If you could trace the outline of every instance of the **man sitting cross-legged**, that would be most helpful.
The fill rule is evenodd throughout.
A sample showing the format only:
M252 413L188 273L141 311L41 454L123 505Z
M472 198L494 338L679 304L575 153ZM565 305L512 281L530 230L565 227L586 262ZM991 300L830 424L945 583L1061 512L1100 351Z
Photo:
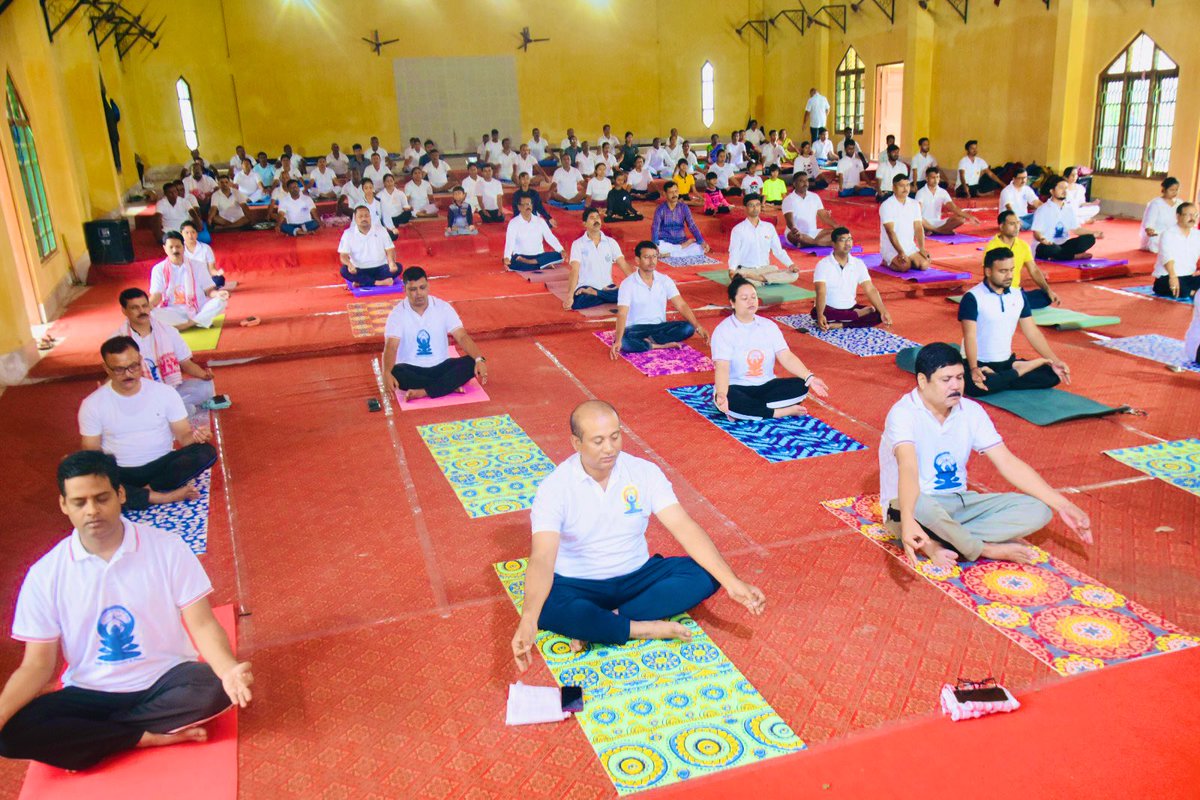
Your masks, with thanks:
M284 234L292 237L314 233L321 227L315 204L311 197L302 193L299 181L292 178L286 180L287 194L277 202L280 214L277 229Z
M540 270L562 261L564 257L563 247L544 219L532 214L532 203L529 197L523 197L519 202L519 213L509 221L506 231L504 255L504 264L507 269L519 271L529 271ZM551 251L543 251L543 243L551 247Z
M929 254L925 248L925 235L920 204L910 196L910 183L907 175L896 175L893 179L893 194L880 205L880 249L883 265L899 272L928 269L932 262Z
M980 221L974 215L956 205L947 190L939 184L941 171L935 166L926 167L925 175L918 175L914 172L913 181L921 179L925 181L915 193L915 199L920 207L923 227L926 234L951 234L960 226L967 223L978 225ZM943 217L943 210L949 210L949 216Z
M571 651L579 652L589 643L622 644L631 639L691 639L691 632L681 623L667 619L691 609L721 588L755 615L763 613L767 601L761 590L739 579L701 527L695 523L679 503L665 474L653 463L622 453L622 428L615 409L604 401L592 400L579 405L571 414L572 444L576 452L540 483L531 511L532 547L524 582L525 590L521 619L511 643L518 670L527 670L539 627L570 638ZM676 557L650 556L645 535L651 514L657 518L688 554Z
M1041 260L1058 261L1069 261L1088 258L1090 249L1098 239L1103 238L1104 233L1101 229L1089 234L1080 224L1075 207L1066 202L1068 182L1062 177L1051 177L1045 184L1051 187L1050 197L1034 214L1031 231L1036 242L1035 257Z
M709 253L712 248L704 239L687 205L681 201L679 186L673 181L669 181L664 184L664 202L658 205L653 216L651 228L651 239L662 256L683 258L700 256ZM692 239L687 236L690 232Z
M192 360L192 352L177 329L153 319L148 295L141 288L127 288L119 294L119 301L127 322L112 335L130 337L135 341L142 358L144 378L173 387L183 400L189 414L194 413L214 396L213 375L212 370L197 364Z
M218 181L218 190L211 196L207 224L210 230L222 229L230 230L248 227L251 223L248 206L248 199L233 183L228 176L222 175Z
M355 209L353 223L341 236L338 247L338 252L341 263L340 274L345 280L362 287L392 285L400 271L400 265L396 262L394 245L385 228L374 224L368 207L364 205Z
M734 277L728 288L728 296L734 313L718 325L712 336L712 357L715 366L714 406L731 419L757 420L806 415L808 410L802 405L810 390L822 398L828 396L828 388L789 348L775 320L757 316L759 301L754 285L743 277ZM774 372L776 361L795 377L776 378Z
M16 602L11 636L25 643L24 657L0 693L0 757L28 759L71 771L87 770L109 757L127 750L207 740L203 724L235 704L243 708L251 701L251 663L238 661L207 599L213 588L200 562L178 535L128 521L120 515L124 496L115 461L104 453L85 451L66 456L57 468L60 507L75 529L28 570ZM66 663L61 690L41 693L56 676L60 650Z
M513 193L510 199L511 208L514 215L519 214L519 206L521 199L526 197L530 200L534 214L544 219L550 227L554 228L557 224L543 204L539 190L532 188L530 173L521 171L517 177L517 188Z
M1013 252L1013 269L1011 285L1014 289L1022 290L1024 301L1031 311L1054 305L1061 305L1057 295L1051 288L1044 274L1036 262L1031 249L1026 241L1020 238L1021 220L1012 210L1004 210L999 213L997 220L999 227L998 234L984 245L984 252L999 248L1007 248ZM1022 289L1022 278L1028 273L1038 288L1029 290Z
M879 450L881 504L887 529L901 538L908 559L916 568L919 551L937 566L951 569L959 557L971 562L983 558L1030 564L1037 554L1020 540L1049 524L1056 510L1070 529L1085 543L1092 543L1089 517L1046 483L1035 470L1008 450L982 406L963 396L965 378L962 356L953 346L939 342L922 347L916 358L916 388L898 400L889 412ZM1019 490L1015 493L977 493L968 489L967 464L972 450L986 454L1003 478Z
M891 325L892 319L871 279L864 263L852 254L853 238L848 228L840 227L832 232L833 252L817 263L813 278L816 296L811 315L821 331L833 329L872 327L880 324ZM858 288L863 289L871 305L856 304Z
M149 293L153 316L162 322L182 330L192 327L209 328L224 311L228 302L229 292L218 288L204 263L187 259L183 236L177 230L165 234L163 247L167 257L154 266L151 272Z
M1013 252L1006 248L995 248L984 252L984 280L966 293L960 302L958 316L962 326L965 357L970 370L966 391L970 395L1016 390L1051 388L1061 381L1070 382L1070 368L1054 354L1040 329L1035 322L1019 288L1015 291L1011 288L1014 265ZM1013 336L1018 326L1027 341L1041 357L1033 360L1017 359L1012 349Z
M388 389L405 391L408 400L426 397L435 398L462 391L462 387L473 378L486 385L488 376L486 360L464 327L457 313L449 303L430 296L427 274L421 267L408 267L402 275L405 287L405 298L393 308L385 324L384 370ZM447 337L451 335L464 355L450 358Z
M569 154L563 153L560 157L561 166L554 172L551 181L552 186L550 199L561 205L579 204L584 202L583 175L572 163Z
M125 507L135 509L200 497L190 482L216 462L217 452L210 442L211 434L207 426L192 429L183 400L173 388L162 383L143 379L144 363L136 341L130 337L116 336L104 342L99 351L110 380L85 398L77 412L83 450L102 450L114 456L120 468L120 481L124 488ZM181 449L172 449L176 441Z
M698 322L692 310L683 300L673 280L656 270L660 252L652 241L642 241L635 248L636 271L624 278L617 294L618 313L610 355L615 361L622 352L643 352L654 349L680 348L680 343L697 333L703 342L709 343L709 334ZM667 322L667 305L668 301L685 320L680 322Z
M612 266L617 265L625 276L633 272L625 260L617 242L602 232L602 217L599 209L586 209L582 216L586 232L571 245L569 260L569 272L567 298L563 304L564 310L577 310L595 306L616 303L618 298L618 288L612 281Z
M838 227L830 212L825 208L819 195L809 191L810 176L802 171L797 171L792 178L793 191L784 198L782 208L788 242L794 246L830 246L832 242L830 229ZM819 228L818 220L829 225L829 229Z
M733 227L730 239L728 265L730 277L739 276L757 285L769 284L794 283L798 278L799 269L782 246L774 225L761 219L762 200L758 194L748 194L742 199L747 218ZM771 263L772 254L780 262L783 268L776 268Z

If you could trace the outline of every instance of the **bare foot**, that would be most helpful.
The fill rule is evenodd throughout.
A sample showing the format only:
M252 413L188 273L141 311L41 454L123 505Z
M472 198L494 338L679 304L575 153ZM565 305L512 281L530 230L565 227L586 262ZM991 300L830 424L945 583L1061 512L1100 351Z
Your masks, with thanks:
M931 539L919 550L937 567L949 569L955 566L957 562L957 553L954 551L943 546Z
M569 648L572 653L576 653L581 652L589 647L589 643L585 641L577 639L571 639L569 643Z
M391 286L394 282L392 278L388 278L375 281L374 284L376 286Z
M999 544L984 544L981 554L984 557L999 561L1009 561L1022 564L1033 564L1036 558L1036 553L1031 547L1019 542L1011 542Z
M635 639L674 639L689 641L692 637L691 631L680 623L666 620L654 620L652 621L633 621L630 626L630 638Z
M149 502L152 504L164 504L197 499L200 497L199 490L192 484L190 483L173 491L165 492L158 492L152 490L149 494Z
M844 327L844 323L838 322L829 322L826 326L828 330L835 330L840 329Z
M406 391L405 395L405 399L409 401L417 399L428 397L426 390L422 389L411 389Z
M157 747L189 742L201 743L207 741L208 735L207 730L202 727L194 727L172 734L161 734L145 732L136 747Z
M1090 251L1084 253L1078 254L1073 260L1087 260L1092 257Z
M222 288L228 291L232 291L238 287L239 283L238 281L226 281Z
M774 409L774 417L777 418L795 416L804 416L809 414L807 410L801 403L784 408Z
M649 339L644 340L647 342L651 349L678 349L682 347L681 342L657 343Z
M1049 359L1042 358L1014 362L1013 367L1014 371L1019 375L1024 375L1043 366L1051 363Z

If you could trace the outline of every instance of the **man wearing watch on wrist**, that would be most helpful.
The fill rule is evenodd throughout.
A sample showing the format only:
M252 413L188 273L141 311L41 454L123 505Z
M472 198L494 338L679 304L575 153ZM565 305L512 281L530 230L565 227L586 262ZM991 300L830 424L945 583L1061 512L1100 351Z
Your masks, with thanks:
M406 297L392 309L385 326L385 345L383 364L388 388L393 391L404 391L406 401L427 397L434 398L462 391L464 385L475 377L481 385L487 383L488 374L486 360L464 327L457 313L449 303L430 296L427 274L421 267L408 267L402 274ZM464 355L452 357L449 352L447 336L453 337Z
M1000 247L984 252L984 281L967 292L960 302L958 316L962 326L964 350L969 372L966 387L967 394L975 396L1003 391L1051 388L1061 382L1070 383L1070 369L1052 350L1034 320L1021 292L1011 289L1014 262L1013 251ZM1017 327L1041 358L1027 360L1017 359L1012 350L1013 336Z

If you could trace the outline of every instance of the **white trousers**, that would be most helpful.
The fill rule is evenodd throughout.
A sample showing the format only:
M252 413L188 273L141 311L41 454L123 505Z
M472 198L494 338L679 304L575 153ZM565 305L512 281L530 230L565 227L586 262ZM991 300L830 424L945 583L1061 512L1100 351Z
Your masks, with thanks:
M190 379L189 377L174 387L186 406L189 416L195 414L203 404L215 395L214 382L210 380Z
M692 241L685 245L679 245L664 241L656 242L660 255L667 257L698 257L704 254L703 246L697 242Z
M207 328L211 327L214 319L225 311L227 301L219 297L215 297L208 300L195 315L191 315L186 306L166 306L157 308L152 311L152 317L161 323L175 327L183 325L190 320L198 327Z

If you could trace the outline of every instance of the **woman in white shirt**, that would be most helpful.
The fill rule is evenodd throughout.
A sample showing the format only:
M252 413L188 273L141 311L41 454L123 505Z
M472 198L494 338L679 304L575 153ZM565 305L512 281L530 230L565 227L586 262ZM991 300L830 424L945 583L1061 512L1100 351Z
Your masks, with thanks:
M607 207L607 198L612 189L612 182L606 176L608 167L605 163L601 162L595 165L595 175L588 180L585 192L589 207L604 209Z
M1063 176L1068 182L1067 190L1066 203L1072 205L1075 209L1078 222L1082 225L1091 221L1100 211L1100 200L1087 201L1085 186L1078 183L1079 169L1076 165L1065 169Z
M654 176L649 168L645 164L645 158L639 155L635 160L633 169L628 173L629 181L629 190L634 199L641 201L654 201L660 197L660 193L650 189L650 183Z
M384 177L383 189L379 194L381 218L390 221L389 232L395 233L398 226L410 223L414 215L406 193L396 186L395 176L389 172Z
M1148 203L1143 216L1141 228L1141 249L1155 253L1159 251L1160 234L1176 224L1176 210L1181 201L1178 197L1180 184L1177 178L1167 177L1161 183L1161 195Z
M731 419L758 420L807 415L807 411L802 404L811 389L820 398L828 397L828 388L789 348L777 323L770 319L756 315L759 301L755 286L742 276L732 278L727 292L734 313L717 326L711 339L712 357L715 366L714 403L717 409ZM776 361L794 377L776 378L774 372Z
M243 160L241 170L235 173L233 179L237 189L244 195L249 203L260 202L264 197L264 188L260 178L257 173L253 172L253 164L248 158Z

